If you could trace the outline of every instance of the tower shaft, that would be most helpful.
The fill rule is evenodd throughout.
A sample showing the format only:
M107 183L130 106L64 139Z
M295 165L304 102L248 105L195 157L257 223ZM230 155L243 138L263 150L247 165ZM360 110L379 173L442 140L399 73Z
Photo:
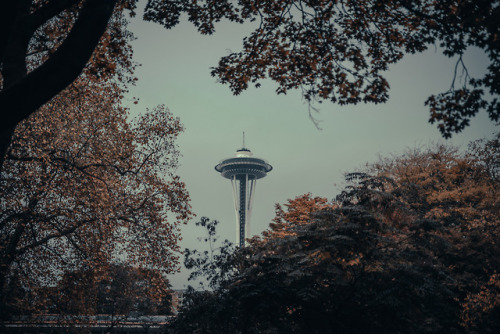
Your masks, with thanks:
M251 210L253 201L253 197L256 181L247 174L234 175L231 180L233 188L233 194L236 218L237 222L236 237L237 243L240 247L244 247L246 237L249 235Z
M247 209L246 196L247 183L246 178L240 178L239 183L240 181L240 192L239 215L239 239L238 237L240 247L244 247L246 232L246 222L248 207Z

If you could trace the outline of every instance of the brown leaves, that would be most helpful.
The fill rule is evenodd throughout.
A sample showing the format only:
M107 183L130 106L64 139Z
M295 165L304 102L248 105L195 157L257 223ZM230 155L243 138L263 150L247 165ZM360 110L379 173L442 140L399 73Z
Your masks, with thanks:
M331 209L335 207L333 204L329 203L326 198L314 197L309 193L297 197L294 199L289 199L288 203L284 204L286 210L279 204L275 204L275 211L276 215L273 221L270 225L270 230L263 233L265 239L282 237L293 234L292 230L298 226L310 223L312 214L317 211L329 208Z
M235 95L242 93L251 83L260 86L260 80L268 78L278 83L277 94L285 94L292 89L302 89L303 97L309 102L328 100L338 104L379 103L387 101L389 86L384 76L390 65L399 62L405 55L425 51L429 45L438 41L447 56L462 55L468 46L476 46L486 51L491 61L488 72L482 80L464 80L464 86L469 83L475 86L477 94L483 94L483 89L489 89L491 94L498 95L499 80L494 80L498 72L498 25L495 21L499 14L500 9L491 2L474 3L466 1L458 4L453 1L404 1L352 0L339 2L329 1L243 1L236 4L229 1L191 1L185 0L174 3L155 1L148 3L148 19L160 22L169 28L176 23L181 12L187 12L192 22L204 33L213 33L214 23L224 18L240 23L246 20L257 21L258 25L248 37L244 38L242 51L232 53L222 58L212 72L223 84L227 84ZM438 126L445 138L469 125L467 120L486 107L492 121L499 120L499 103L493 99L480 101L476 98L455 101L459 107L446 105L440 101L435 106L433 96L426 102L431 108L431 121L444 121ZM167 13L172 15L172 20L167 20Z
M0 260L7 265L2 268L2 274L9 278L12 270L16 269L24 284L35 290L41 286L57 281L61 273L83 267L95 268L104 266L118 257L136 266L152 266L164 273L176 270L178 263L179 224L186 223L192 215L188 194L184 184L175 173L179 154L175 140L183 129L181 123L164 106L160 106L138 118L134 123L129 123L127 110L120 106L121 89L113 83L96 83L84 76L19 126L9 152L0 186L2 195L0 218L1 244L8 247L0 249Z
M463 326L469 330L488 332L494 332L499 329L497 317L500 309L500 279L499 274L493 274L487 283L482 285L480 291L476 293L468 295L463 305L464 308L462 314Z
M432 245L436 248L435 255L448 267L453 278L458 300L462 303L462 319L467 330L486 332L495 327L495 312L498 312L498 301L492 297L497 289L497 276L500 228L499 216L500 208L499 182L496 172L498 168L498 138L489 141L483 140L472 143L468 152L460 153L457 149L444 146L438 146L425 150L411 150L401 156L384 159L379 163L370 165L370 172L380 176L393 178L395 183L385 189L395 196L391 204L403 208L405 213L398 226L408 225L411 230L416 232L413 237L422 245ZM443 238L442 242L437 242L438 238ZM391 218L387 223L394 223Z
M212 71L212 75L219 77L222 83L228 83L236 95L248 87L248 82L256 82L261 79L268 77L279 83L278 93L286 93L289 89L304 88L304 97L310 102L318 97L342 104L352 104L360 102L384 102L387 98L388 85L379 72L387 69L387 65L401 59L403 52L401 48L408 47L408 37L413 44L417 33L414 25L411 30L393 28L397 16L390 10L400 10L393 3L384 11L368 12L366 3L348 1L341 6L330 2L265 2L251 5L256 9L247 11L248 15L260 16L260 26L244 42L244 51L223 57L216 68Z
M465 88L457 90L451 91L434 96L429 97L425 103L430 109L431 114L429 121L431 124L437 122L439 130L444 138L450 138L453 133L458 133L468 126L471 118L480 110L488 106L488 102L483 97L483 91L478 89L471 90Z
M168 280L157 270L135 268L119 262L103 268L90 268L66 273L56 287L48 288L47 292L50 297L50 311L65 315L89 315L104 314L116 316L116 324L125 319L132 313L143 315L151 315L160 314L165 315L169 313L169 302L171 293Z

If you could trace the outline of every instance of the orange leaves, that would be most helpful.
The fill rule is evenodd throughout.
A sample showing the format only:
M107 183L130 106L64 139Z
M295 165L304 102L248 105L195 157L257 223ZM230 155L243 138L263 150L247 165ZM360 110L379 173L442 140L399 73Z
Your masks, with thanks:
M429 122L433 123L437 122L441 133L446 138L451 137L452 133L456 133L460 132L469 125L470 118L476 115L479 110L486 107L488 103L483 97L483 91L479 89L470 90L465 88L453 90L438 95L429 97L425 103L430 108L431 112ZM495 112L491 112L491 118L494 119Z
M0 226L1 244L10 247L10 254L0 250L1 260L8 265L2 268L2 275L9 275L8 269L14 261L23 283L35 292L45 284L57 282L61 273L83 267L99 268L120 257L137 266L152 266L164 273L175 271L178 265L178 252L179 224L186 223L192 216L188 193L183 183L175 173L179 154L175 140L184 127L163 105L142 116L134 123L129 123L127 111L119 105L122 90L111 82L95 82L84 75L72 85L17 128L4 169L7 178L1 184ZM13 232L18 230L19 239L13 238Z
M157 270L136 268L120 263L100 268L87 268L66 273L57 286L47 291L51 294L52 306L52 312L63 314L81 315L86 314L91 315L102 314L121 315L116 317L114 325L125 319L119 319L127 316L131 313L152 315L159 314L165 315L170 312L168 301L171 293L168 280Z
M463 304L462 318L463 326L469 330L494 330L498 325L498 319L496 318L500 304L500 275L496 273L492 275L487 283L482 285L479 292L474 294L470 293Z
M299 225L309 224L312 220L311 214L317 211L329 208L334 208L334 205L328 202L327 198L318 197L314 197L309 193L297 197L294 199L289 199L287 204L284 204L286 210L279 204L275 204L275 211L276 215L273 221L270 225L271 230L263 232L265 238L283 237L294 233L287 231Z
M355 40L363 40L361 44L367 43L369 51L374 46L378 51L383 45L383 33L378 39L370 40L378 35L370 31L369 16L363 11L353 20L353 15L343 15L343 11L356 11L364 8L348 2L342 10L329 3L311 2L297 6L289 4L281 6L264 3L259 5L264 13L261 24L244 43L245 52L232 54L223 58L212 74L221 77L223 83L229 83L234 93L238 94L247 86L234 84L242 77L253 82L262 78L262 73L266 71L272 79L279 83L278 94L283 93L292 88L307 87L305 97L311 102L316 96L343 104L360 102L364 94L370 95L363 100L378 102L386 101L386 91L383 80L374 80L372 86L382 84L368 93L360 84L365 82L359 78L369 79L371 77L378 79L378 65L382 70L386 69L384 62L391 62L393 58L389 57L381 62L382 53L364 53L353 45L360 45ZM376 70L372 72L368 63L369 57L378 58L370 60ZM380 12L381 17L373 20L383 19L384 12ZM352 34L361 34L353 39ZM260 52L249 52L256 49ZM264 61L270 58L274 61ZM244 70L244 74L239 71Z
M327 261L331 259L332 258L329 252L326 252L318 250L316 251L311 253L307 255L311 262L316 265L324 261Z
M431 1L352 1L281 1L241 2L235 7L229 6L224 8L225 12L207 13L200 16L212 23L215 17L227 15L234 21L249 19L258 21L259 25L244 41L243 50L223 57L212 72L237 95L248 87L247 82L257 83L266 74L279 85L278 94L286 93L290 89L301 88L305 99L309 102L328 100L339 104L382 103L387 101L389 86L384 76L390 65L399 62L405 55L425 51L429 45L438 42L443 47L445 56L462 55L468 46L476 46L486 51L490 61L489 72L481 79L470 78L464 65L465 78L462 85L465 90L469 84L475 88L474 92L458 98L456 104L448 104L453 99L442 94L430 97L426 104L430 106L431 115L430 122L438 121L438 127L445 138L469 125L469 121L480 109L486 109L492 121L499 120L499 103L495 97L500 90L498 76L498 19L500 9L491 1L481 2ZM488 89L494 96L490 100L478 96ZM197 10L203 11L208 9L197 4ZM339 77L339 73L345 74L348 78Z
M461 156L456 149L439 146L433 150L408 152L405 156L395 160L389 164L389 160L382 165L376 167L381 175L394 177L399 182L418 188L419 199L414 198L412 203L415 207L424 206L427 211L426 217L445 221L451 219L457 224L467 221L470 225L480 217L490 217L495 214L489 211L495 210L498 195L495 186L491 185L492 180L484 174L480 163L469 156Z

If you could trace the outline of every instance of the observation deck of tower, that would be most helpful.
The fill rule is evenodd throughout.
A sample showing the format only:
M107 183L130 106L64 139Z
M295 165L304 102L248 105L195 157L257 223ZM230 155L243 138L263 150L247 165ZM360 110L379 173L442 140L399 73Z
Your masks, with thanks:
M253 153L245 146L243 135L243 147L236 152L235 157L223 160L215 166L215 170L220 173L223 177L231 180L233 190L233 194L237 225L236 237L237 243L240 247L244 247L246 239L249 233L250 218L253 200L256 184L256 180L264 177L272 170L272 166L262 159L253 157Z

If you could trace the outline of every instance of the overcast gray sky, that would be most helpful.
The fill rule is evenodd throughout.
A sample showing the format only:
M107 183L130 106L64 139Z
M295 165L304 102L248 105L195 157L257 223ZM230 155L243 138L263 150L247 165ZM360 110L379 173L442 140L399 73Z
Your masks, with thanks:
M443 141L436 127L428 123L428 111L423 103L429 95L447 90L451 84L455 60L443 57L435 47L422 54L407 57L391 69L387 75L391 87L389 103L380 105L362 104L345 108L326 102L318 106L321 112L317 114L322 130L318 130L308 117L308 108L298 92L277 96L274 91L276 87L272 82L264 82L260 89L250 88L239 96L233 96L228 87L217 83L210 75L210 67L216 65L220 57L227 54L229 50L237 51L241 49L242 39L252 27L226 23L219 24L214 36L201 36L191 23L183 22L170 31L158 25L134 19L130 27L137 38L133 43L135 60L141 64L136 73L139 79L137 85L131 88L128 98L132 114L164 103L186 126L178 142L182 155L178 172L190 192L194 212L200 217L207 216L220 221L218 234L234 242L236 226L230 181L222 178L213 168L222 159L231 157L242 144L242 131L246 132L246 145L256 156L267 160L274 168L267 177L257 182L251 225L252 234L258 234L266 228L274 215L274 205L308 192L331 199L339 192L343 184L343 174L376 160L377 156L401 152L407 148ZM472 140L491 136L496 129L483 113L472 120L471 125L462 133L454 136L448 143L463 147ZM486 57L476 50L471 50L464 59L472 76L482 72L486 66ZM182 247L197 248L197 236L202 232L194 227L195 220L189 225L183 227ZM171 277L174 288L182 288L187 285L185 272ZM132 97L141 98L138 105L132 104Z

